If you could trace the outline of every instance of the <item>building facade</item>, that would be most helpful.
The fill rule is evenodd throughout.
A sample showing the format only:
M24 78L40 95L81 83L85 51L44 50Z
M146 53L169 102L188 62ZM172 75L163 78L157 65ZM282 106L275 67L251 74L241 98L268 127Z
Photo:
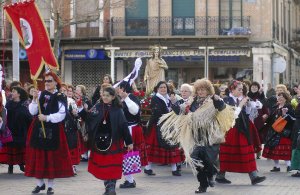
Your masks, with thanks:
M111 55L109 50L104 49L111 46L120 48L115 51L115 80L121 79L131 71L136 57L142 57L143 63L138 82L143 82L144 69L147 59L151 57L151 47L160 46L162 58L166 61L169 67L166 77L180 83L191 82L206 75L215 82L221 82L236 78L242 78L275 85L279 83L287 83L292 84L300 80L300 0L294 0L156 0L66 0L66 1L36 1L41 12L53 44L59 40L59 59L62 79L67 83L86 85L90 95L95 86L100 83L104 74L111 72ZM1 38L5 42L4 55L4 62L7 78L12 78L11 26L6 21L1 23ZM22 82L30 81L28 63L21 47L20 52L20 72ZM3 25L7 27L4 34ZM60 2L59 6L52 2Z
M148 53L151 46L158 45L168 47L161 53L169 66L167 77L180 83L185 82L191 82L195 79L205 77L205 50L199 48L213 47L208 51L208 78L214 81L228 80L234 78L241 78L252 79L261 83L290 83L299 82L299 68L297 62L299 55L297 48L298 44L297 39L299 24L299 1L277 0L189 0L182 1L177 0L141 0L135 2L134 6L121 8L112 11L111 18L112 25L111 40L113 45L122 48L115 54L126 64L132 64L131 58L137 57L140 53Z

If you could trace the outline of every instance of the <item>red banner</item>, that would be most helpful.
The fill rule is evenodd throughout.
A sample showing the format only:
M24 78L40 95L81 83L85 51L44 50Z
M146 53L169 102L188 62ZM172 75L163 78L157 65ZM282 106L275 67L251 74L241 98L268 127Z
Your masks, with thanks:
M54 68L58 69L58 65L51 46L48 34L43 21L34 0L33 0L7 5L4 8L6 14L12 25L17 31L21 42L26 50L30 67L31 79L37 79L43 68L46 63L50 68Z

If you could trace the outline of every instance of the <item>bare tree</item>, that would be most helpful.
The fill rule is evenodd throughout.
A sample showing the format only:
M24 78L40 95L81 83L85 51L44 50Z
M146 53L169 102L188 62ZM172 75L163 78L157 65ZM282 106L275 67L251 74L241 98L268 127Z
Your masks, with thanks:
M89 23L94 22L106 22L104 21L99 21L100 16L102 11L128 6L133 6L135 0L63 0L65 1L59 0L51 0L51 18L54 22L55 26L54 37L54 42L53 49L54 47L55 56L58 57L58 52L60 44L60 41L62 37L62 33L65 27L69 27L71 25L77 25Z

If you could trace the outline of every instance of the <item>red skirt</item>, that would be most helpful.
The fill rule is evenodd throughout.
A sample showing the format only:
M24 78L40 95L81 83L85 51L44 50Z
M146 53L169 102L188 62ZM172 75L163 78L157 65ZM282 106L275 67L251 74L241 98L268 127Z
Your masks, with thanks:
M77 133L78 139L77 143L77 147L73 149L71 149L69 150L71 158L72 165L77 165L79 164L81 159L80 147L80 143L79 139L80 141L79 133Z
M64 178L74 176L71 160L66 137L64 131L64 127L61 122L59 126L60 136L59 148L54 151L49 151L35 148L31 147L30 142L33 129L33 125L35 121L34 119L29 128L27 137L26 150L26 163L25 176L38 178L39 179L46 178L50 179L59 178Z
M280 140L279 144L273 148L270 148L266 146L264 148L262 156L269 159L276 160L291 160L292 147L292 143L290 139L289 138L281 137Z
M140 156L141 160L141 164L142 166L146 166L148 163L146 147L145 141L143 133L142 127L138 125L132 127L132 134L133 146L134 146L133 150L135 151L139 151Z
M257 170L254 151L253 145L249 145L248 141L245 135L241 133L235 128L231 128L227 134L225 143L221 144L220 147L220 152L219 156L220 162L220 171L223 172L228 172L249 173L256 170Z
M145 134L145 139L147 147L147 153L148 161L150 162L164 164L178 163L184 161L185 159L183 151L178 148L167 149L160 147L157 139L156 126L153 126L151 129L150 133L146 136Z
M88 150L87 143L85 142L84 141L82 136L80 132L79 134L79 146L80 154L85 154Z
M122 175L122 171L123 153L124 142L123 140L118 143L114 143L107 152L98 152L91 150L91 151L88 163L88 172L89 172L97 178L103 180L116 180L121 179Z
M25 163L25 147L13 147L5 145L0 150L0 162L1 164L16 165L24 165Z

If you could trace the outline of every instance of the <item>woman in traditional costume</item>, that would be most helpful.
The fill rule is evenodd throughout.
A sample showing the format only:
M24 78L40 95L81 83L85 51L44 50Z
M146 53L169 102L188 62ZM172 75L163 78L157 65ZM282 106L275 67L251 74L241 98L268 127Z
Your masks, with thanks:
M81 158L80 147L80 143L79 134L80 128L79 121L77 104L73 98L71 98L72 96L68 97L68 94L69 86L65 84L62 84L60 91L66 95L67 97L67 109L65 123L65 131L70 153L73 166L73 169L74 175L77 175L77 170L76 166L80 163Z
M47 194L54 194L53 186L55 178L65 178L74 176L68 145L64 130L63 120L65 119L67 107L67 100L65 95L59 92L61 82L58 76L50 71L44 74L45 90L38 95L38 91L34 91L33 99L29 106L30 113L35 117L28 131L26 154L26 163L25 176L37 178L37 185L32 192L34 194L38 193L42 190L45 190L44 178L48 178L48 185ZM40 114L38 110L38 102L40 106L41 112Z
M227 129L231 127L234 121L234 112L232 108L227 107L220 97L215 94L213 86L209 80L205 79L200 79L195 82L194 85L196 96L191 101L190 99L181 104L176 104L173 106L173 110L177 115L173 113L167 114L160 118L159 124L162 125L161 129L164 138L172 144L179 143L186 155L186 160L191 166L193 170L197 175L197 178L200 184L195 193L206 193L208 186L214 187L213 176L216 173L215 162L217 158L219 150L219 144L225 140L224 136Z
M250 99L250 103L254 104L254 108L250 113L249 117L252 122L253 122L259 134L259 138L261 143L265 143L266 132L264 128L264 124L269 115L269 111L266 105L261 104L266 101L266 99L263 90L260 86L258 82L254 82L250 85L249 89L251 90L247 94ZM261 153L261 149L257 154L257 159L260 159Z
M176 146L172 146L167 143L163 140L161 135L160 128L157 123L162 115L171 112L171 102L168 94L169 90L166 81L160 81L156 86L154 90L156 94L152 97L150 106L151 108L152 114L150 118L147 131L145 134L145 139L147 147L148 165L144 168L144 173L148 175L155 175L152 169L152 163L167 164L171 164L172 172L172 176L181 176L180 172L177 168L176 163L183 162L184 158L183 152Z
M252 185L262 182L267 178L263 176L261 177L257 175L257 168L255 158L255 153L253 143L253 138L256 133L256 130L254 125L250 120L247 114L248 111L251 110L251 104L248 104L248 97L243 97L243 85L240 81L233 80L228 87L230 92L228 97L223 99L225 103L231 106L235 106L235 113L236 117L235 126L229 130L226 136L225 143L220 144L220 153L219 157L220 161L220 171L215 180L219 183L232 183L224 177L226 172L248 173L251 180ZM238 98L242 98L241 100Z
M103 90L101 101L94 106L88 113L81 113L84 118L85 114L86 122L86 127L88 131L89 138L88 141L90 146L91 152L88 164L88 172L89 172L99 179L104 180L105 190L104 195L116 195L115 189L116 181L122 177L122 166L124 141L129 151L133 149L132 140L122 108L120 101L116 95L115 89L111 87L108 87Z
M122 102L124 114L128 122L128 128L129 128L133 143L133 150L135 151L139 151L139 153L141 161L141 166L146 166L148 163L146 151L146 146L145 142L142 128L140 124L140 103L137 97L135 97L132 93L132 87L131 87L129 82L125 81L124 81L120 83L118 90L118 94L121 98L121 102ZM125 182L119 186L121 187L119 188L134 188L136 187L136 183L132 175L133 174L131 174L123 176L125 177Z
M13 141L4 145L0 150L0 163L9 165L8 169L8 173L11 174L13 173L13 165L19 165L21 171L25 171L24 164L25 166L25 145L26 141L27 131L32 119L32 117L27 107L26 102L28 98L27 93L23 88L19 87L13 87L11 91L12 91L12 100L9 100L6 105L7 115L7 124L5 123L12 133ZM0 104L2 107L2 102Z
M268 120L269 127L265 145L262 156L266 158L274 160L274 167L269 171L274 172L280 172L279 160L285 160L286 166L286 170L288 173L291 169L291 165L292 143L292 139L291 137L295 118L294 117L294 111L290 103L290 95L284 92L277 94L278 104L274 110L274 111L270 116L270 120ZM282 132L277 132L273 129L272 124L280 117L284 117L287 122Z

